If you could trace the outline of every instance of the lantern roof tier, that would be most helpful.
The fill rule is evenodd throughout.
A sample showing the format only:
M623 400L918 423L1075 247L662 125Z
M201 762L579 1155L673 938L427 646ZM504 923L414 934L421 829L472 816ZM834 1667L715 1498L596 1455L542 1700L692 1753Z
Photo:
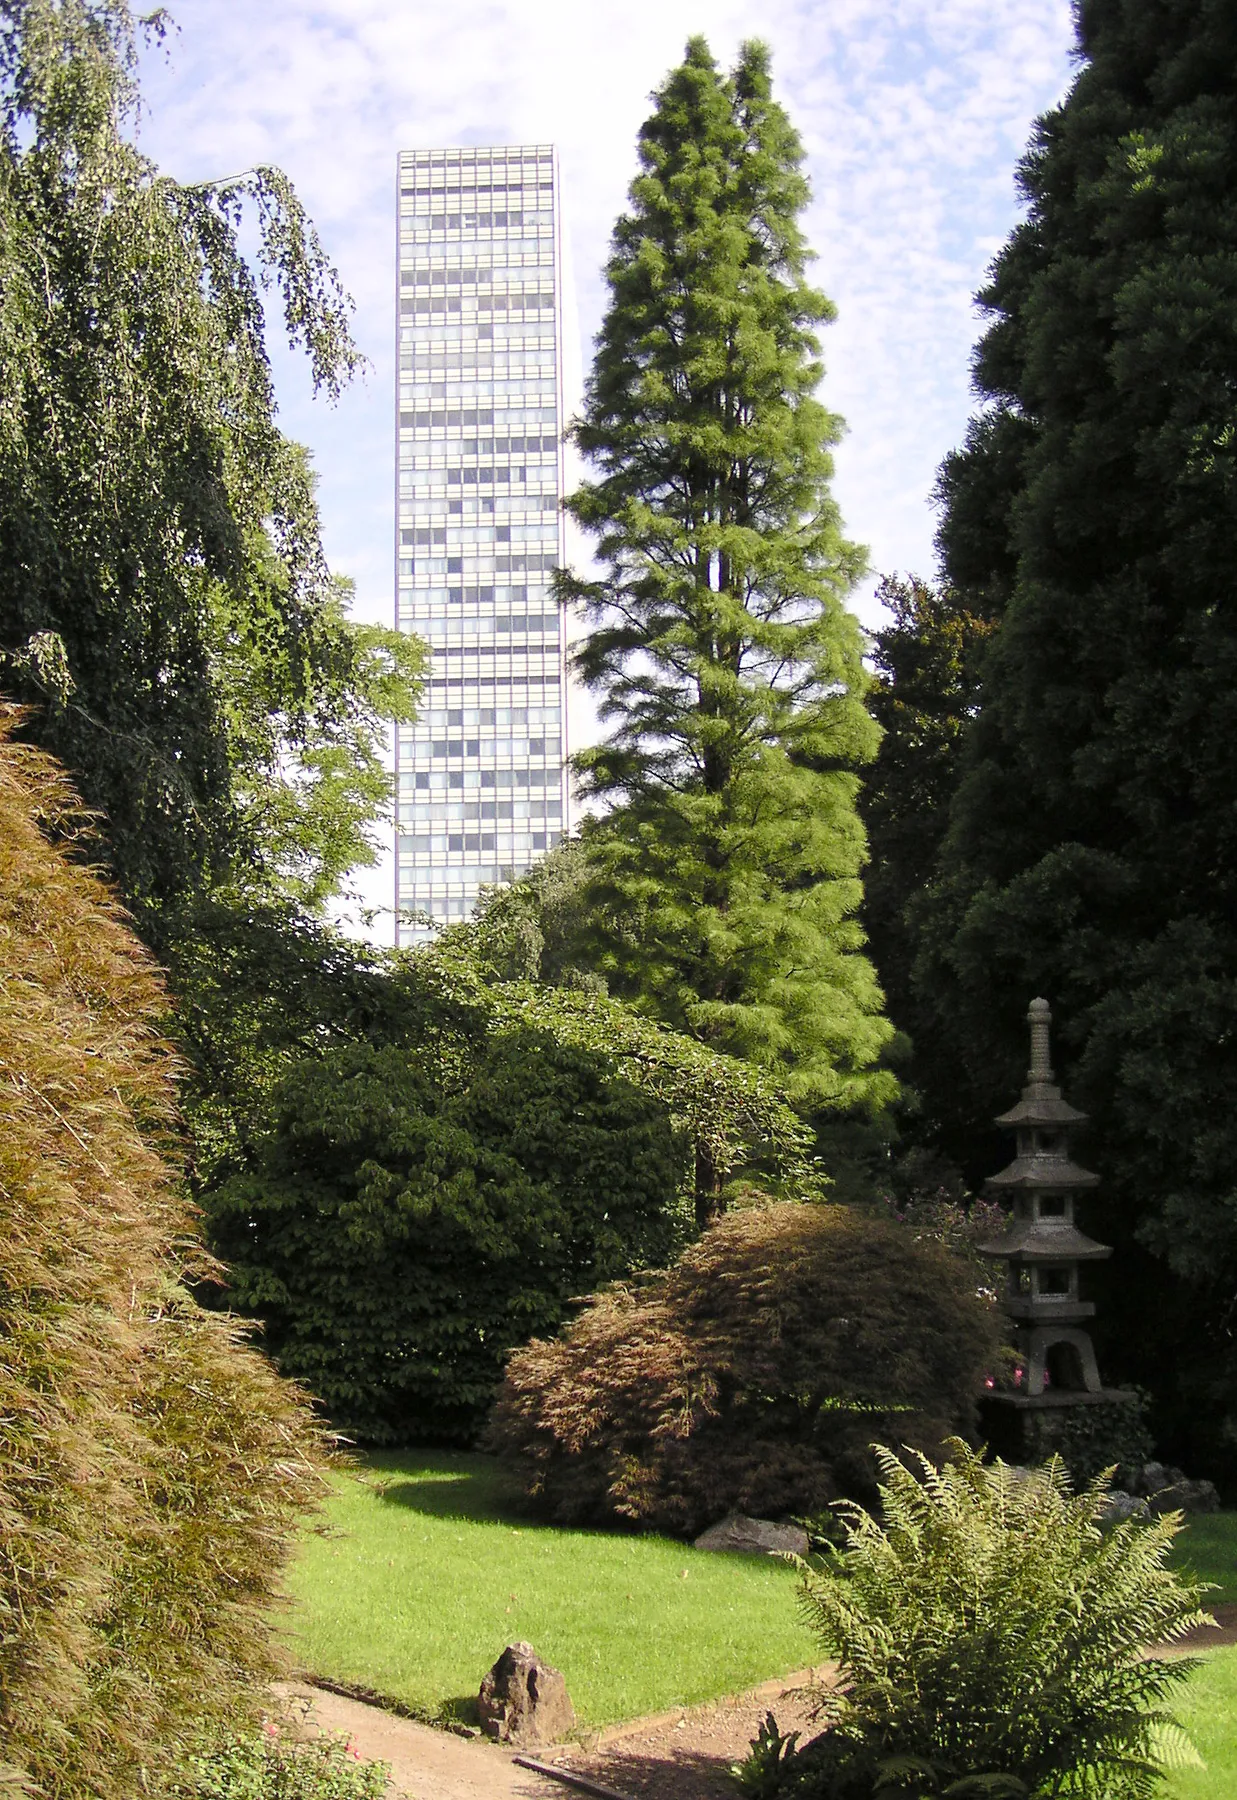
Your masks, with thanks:
M1027 1263L1058 1263L1076 1260L1099 1261L1111 1256L1112 1248L1088 1237L1070 1222L1015 1219L1011 1221L1009 1230L1000 1238L978 1246L980 1253L986 1256Z
M1029 1126L1066 1126L1084 1122L1088 1115L1076 1109L1060 1097L1059 1090L1052 1088L1048 1093L1032 1093L1030 1087L1023 1089L1023 1097L1016 1106L994 1120L999 1125L1013 1128ZM1043 1083L1035 1083L1034 1087L1038 1089L1049 1086Z
M999 1190L1069 1190L1095 1187L1099 1180L1098 1176L1074 1163L1064 1154L1040 1153L1027 1156L1019 1156L1003 1170L987 1179L986 1186Z

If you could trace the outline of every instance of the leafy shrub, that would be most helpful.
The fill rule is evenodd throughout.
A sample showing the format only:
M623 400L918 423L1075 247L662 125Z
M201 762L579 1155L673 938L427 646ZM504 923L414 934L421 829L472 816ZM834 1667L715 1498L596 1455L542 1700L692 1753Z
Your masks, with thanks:
M820 1716L831 1729L782 1760L773 1792L799 1800L869 1800L876 1794L922 1800L949 1793L961 1800L1044 1800L1066 1794L1073 1800L1142 1800L1153 1793L1166 1760L1190 1760L1189 1745L1162 1705L1196 1665L1188 1659L1147 1657L1146 1645L1173 1639L1201 1620L1197 1591L1182 1584L1164 1564L1181 1516L1100 1528L1107 1484L1100 1480L1076 1497L1060 1462L1026 1477L999 1462L988 1468L959 1441L950 1447L951 1463L939 1469L922 1457L910 1469L882 1448L881 1524L857 1507L846 1508L848 1548L803 1577L802 1604L825 1653L838 1661L838 1684L820 1695ZM771 1771L768 1741L755 1747L748 1791Z
M294 1065L274 1088L271 1122L251 1140L249 1166L208 1197L214 1243L230 1262L231 1299L265 1320L266 1340L281 1369L308 1384L340 1428L369 1442L470 1441L484 1420L510 1348L558 1325L571 1294L670 1254L676 1240L682 1147L664 1106L614 1074L607 1058L560 1044L544 1031L477 1032L415 1045L345 1045Z
M965 1266L937 1243L917 1241L898 1225L848 1208L787 1202L735 1211L722 1218L666 1273L599 1293L555 1341L536 1341L511 1358L488 1440L518 1473L528 1498L542 1514L561 1522L623 1520L691 1534L733 1508L756 1514L817 1511L841 1492L871 1489L870 1439L884 1429L928 1448L973 1422L976 1395L999 1353L995 1311L978 1296Z
M183 1750L202 1722L244 1711L276 1664L266 1618L291 1526L318 1484L308 1418L298 1395L247 1347L234 1320L200 1310L183 1283L212 1275L159 1147L173 1129L173 1064L152 1026L167 1006L157 974L100 881L44 839L39 825L73 839L73 797L48 759L4 735L13 715L0 719L0 1478L0 1758L58 1800L118 1800L167 1793Z
M184 1790L184 1800L385 1800L389 1771L385 1764L363 1760L350 1742L338 1736L322 1736L296 1741L270 1727L260 1734L234 1736L194 1762L191 1785Z

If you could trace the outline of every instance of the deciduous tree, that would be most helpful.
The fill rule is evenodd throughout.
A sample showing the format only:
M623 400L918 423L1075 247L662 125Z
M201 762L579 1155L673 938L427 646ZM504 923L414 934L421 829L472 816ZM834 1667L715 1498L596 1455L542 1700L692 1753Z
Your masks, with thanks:
M263 285L275 289L289 336L307 350L317 387L333 395L359 362L348 329L349 302L292 187L278 170L263 167L216 183L183 184L160 172L131 141L138 100L134 21L126 0L10 0L0 15L0 682L34 707L23 729L69 765L87 802L105 813L107 855L126 896L156 937L159 912L210 885L281 891L315 902L366 849L365 827L383 798L378 715L408 716L420 652L399 634L349 626L323 555L307 457L279 432L264 332ZM245 207L257 214L262 254L255 270L242 255L238 233Z

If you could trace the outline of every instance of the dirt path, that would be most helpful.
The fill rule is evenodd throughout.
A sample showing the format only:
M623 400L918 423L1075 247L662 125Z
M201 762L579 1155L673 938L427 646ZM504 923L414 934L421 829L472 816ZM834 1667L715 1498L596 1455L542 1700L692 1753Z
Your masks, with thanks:
M533 1753L535 1759L583 1776L632 1800L735 1800L736 1790L727 1771L744 1754L768 1710L774 1710L781 1728L810 1731L809 1708L801 1691L809 1671L763 1684L749 1693L695 1708L683 1708L609 1729L583 1744L564 1744ZM318 1729L345 1733L363 1757L389 1762L395 1791L409 1800L568 1800L572 1788L519 1766L512 1751L479 1739L469 1740L392 1715L377 1707L301 1684L285 1684L279 1692Z

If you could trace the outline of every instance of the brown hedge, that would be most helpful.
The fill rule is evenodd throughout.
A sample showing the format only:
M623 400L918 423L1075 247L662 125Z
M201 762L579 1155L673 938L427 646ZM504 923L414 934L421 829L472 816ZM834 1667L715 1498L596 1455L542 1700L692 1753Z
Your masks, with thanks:
M290 1527L318 1485L317 1454L302 1401L246 1344L232 1321L197 1307L184 1283L209 1271L166 1155L174 1123L174 1065L154 1026L166 1006L158 975L102 883L68 854L79 821L72 792L47 757L11 741L12 711L0 711L0 1778L20 1770L53 1800L110 1800L169 1792L187 1750L212 1721L245 1713L276 1666L269 1616Z
M942 1245L917 1240L898 1224L839 1205L779 1203L736 1211L720 1220L670 1269L638 1288L614 1286L598 1294L555 1341L535 1341L512 1357L489 1430L489 1444L511 1465L536 1511L561 1523L623 1520L692 1535L733 1508L760 1516L811 1513L843 1493L870 1493L872 1440L901 1442L937 1455L943 1438L973 1430L977 1395L1000 1356L995 1310L975 1293L973 1274Z

